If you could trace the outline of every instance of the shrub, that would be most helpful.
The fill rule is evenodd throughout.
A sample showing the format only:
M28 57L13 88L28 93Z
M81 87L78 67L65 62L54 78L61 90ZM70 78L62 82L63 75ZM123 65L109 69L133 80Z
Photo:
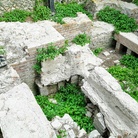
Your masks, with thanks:
M108 6L98 12L97 15L98 19L102 21L106 21L105 22L113 24L115 26L116 32L120 32L118 31L125 32L131 32L135 31L138 27L138 26L135 19L131 18L126 15L121 13L120 11L113 8L111 8Z
M88 36L84 33L85 34L80 34L75 37L72 41L74 43L78 45L84 46L86 43L90 43L90 37Z
M51 120L57 115L61 117L66 113L70 115L73 119L80 127L85 129L88 132L92 131L93 127L94 128L92 123L92 119L86 116L85 117L86 111L85 107L86 105L85 98L83 93L81 91L79 87L74 84L66 84L66 87L61 87L59 91L54 95L47 97L48 96L36 96L36 99L38 103L49 120ZM51 99L51 97L57 100L57 104L52 103L47 99L50 97Z

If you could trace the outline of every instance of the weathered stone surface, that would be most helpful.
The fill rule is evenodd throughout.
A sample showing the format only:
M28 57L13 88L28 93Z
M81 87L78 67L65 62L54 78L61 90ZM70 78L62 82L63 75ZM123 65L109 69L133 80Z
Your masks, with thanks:
M114 27L110 24L103 22L99 21L95 21L94 23L93 21L93 25L92 27L90 37L91 35L91 40L90 47L92 48L103 47L103 48L111 46L113 38L112 40L112 37L114 29Z
M89 72L89 70L93 69L96 66L100 65L102 62L102 60L96 57L91 51L88 46L88 45L82 47L77 45L71 45L73 46L69 47L65 54L65 56L60 55L53 60L48 60L43 62L42 65L41 83L41 84L45 86L48 85L55 84L61 81L65 80L69 80L71 76L78 75L85 77L83 76L88 76Z
M111 133L116 137L119 136L124 136L127 138L133 138L137 137L138 131L138 103L132 98L129 95L122 91L122 90L119 84L104 68L100 67L95 67L95 68L91 73L88 78L84 80L84 83L82 87L83 92L90 98L91 102L99 107L101 113L103 114L106 126L110 132Z
M23 83L19 85L14 87L9 91L5 93L0 94L0 125L3 135L4 138L56 138L56 136L49 122L46 118L36 101L33 95L31 90L29 88L25 83Z
M125 46L132 51L138 54L138 36L136 34L132 33L126 33L120 32L120 33L115 35L115 40L118 41L116 42ZM115 49L119 49L120 45L115 46L118 47Z
M89 138L101 138L101 137L100 133L96 130L94 130L91 132L90 133L88 137Z
M60 55L53 60L49 60L42 62L42 67L41 71L42 69L41 78L41 83L45 86L49 84L54 84L61 81L68 80L70 78L71 74L70 69L71 71L71 67L69 62L68 64L67 58L64 56Z
M106 128L103 116L101 113L97 113L94 119L94 122L93 123L95 127L101 135L105 133L104 132L106 131Z
M7 60L9 63L18 62L23 58L26 57L28 57L29 51L29 49L43 46L48 44L49 43L53 42L54 43L60 41L64 41L64 39L61 35L61 34L56 31L50 24L44 21L40 22L32 23L28 23L10 22L11 23L0 22L0 40L1 46L3 46L5 48L7 56Z
M4 93L8 91L14 87L15 86L21 83L21 81L18 74L17 73L12 67L11 67L1 72L0 70L0 94L3 93Z

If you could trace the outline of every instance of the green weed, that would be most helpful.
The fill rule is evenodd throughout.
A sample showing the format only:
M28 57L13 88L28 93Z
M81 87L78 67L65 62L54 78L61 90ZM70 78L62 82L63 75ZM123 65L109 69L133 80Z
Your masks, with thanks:
M63 117L65 113L69 114L73 119L80 127L85 129L88 132L92 131L93 127L92 120L91 118L85 116L86 112L85 105L86 107L86 104L84 94L83 94L78 86L74 84L67 84L66 87L61 87L59 91L54 95L51 97L57 100L57 104L54 104L50 102L49 103L48 96L36 96L36 99L38 103L49 120L51 120L57 115L61 117Z
M119 82L123 90L129 94L131 96L137 101L138 101L138 59L135 57L131 55L124 55L120 61L121 62L121 66L115 66L111 67L108 69L109 73L111 73Z
M111 8L108 6L98 12L97 14L97 18L102 21L106 21L105 22L113 24L115 26L115 30L118 34L119 31L124 32L131 32L135 31L138 27L138 26L135 19L133 18L131 18L126 15L121 13L122 12L113 8Z
M85 34L80 34L75 37L72 41L74 43L78 45L84 46L85 44L90 43L90 37L88 36L84 33Z

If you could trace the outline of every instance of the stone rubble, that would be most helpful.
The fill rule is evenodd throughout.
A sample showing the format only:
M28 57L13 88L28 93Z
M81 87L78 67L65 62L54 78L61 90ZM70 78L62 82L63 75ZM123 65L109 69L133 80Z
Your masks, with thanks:
M113 135L113 136L118 137L120 136L128 138L136 138L138 137L137 133L138 135L138 103L131 97L121 89L121 87L115 78L112 77L104 68L100 67L95 67L94 70L92 70L88 78L85 78L83 82L82 90L85 94L91 101L94 105L97 105L100 111L104 117L105 124L110 133L114 134Z
M62 118L58 116L55 117L51 122L52 125L57 135L63 135L61 132L61 131L64 132L64 136L65 134L64 138L87 138L87 134L85 130L84 129L80 129L80 127L76 124L78 123L74 122L72 118L67 114L65 114Z
M98 131L96 130L94 130L89 134L88 138L102 138L102 137Z

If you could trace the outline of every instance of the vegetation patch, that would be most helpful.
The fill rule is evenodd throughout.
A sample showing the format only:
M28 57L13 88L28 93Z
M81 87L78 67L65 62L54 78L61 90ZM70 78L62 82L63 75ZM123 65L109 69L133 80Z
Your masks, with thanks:
M25 22L27 17L31 17L33 21L46 20L51 20L63 24L61 23L65 23L61 20L66 17L75 17L77 16L77 12L81 12L87 14L90 19L92 19L92 15L88 12L86 11L82 5L75 3L71 3L67 4L63 3L55 3L55 7L56 13L53 15L50 10L47 6L44 6L42 1L37 0L35 5L34 10L33 12L29 12L24 10L15 9L15 10L9 12L5 12L1 17L0 15L0 21L13 22L17 22L17 21L21 22Z
M19 21L20 22L24 22L25 21L27 17L31 15L31 12L26 11L24 10L16 9L14 10L9 12L5 12L1 17L0 15L0 21L11 22L15 22Z
M36 99L38 103L42 109L44 113L48 119L48 120L52 120L56 115L62 117L63 117L65 113L69 114L72 118L80 127L85 129L87 132L91 132L94 128L93 124L92 123L92 119L86 116L86 107L85 109L86 104L84 95L81 91L81 90L77 85L73 84L66 84L66 87L61 87L59 91L54 95L48 96L36 96ZM57 103L57 104L52 103L47 99L50 98L56 99Z
M4 55L6 52L3 46L0 46L0 55Z
M40 74L41 72L41 62L45 61L49 59L54 60L54 58L58 56L60 54L64 54L67 49L68 43L66 40L65 43L63 47L60 47L60 48L56 46L51 43L47 48L41 48L37 49L37 54L36 58L37 62L34 66L35 71Z
M61 23L65 23L62 21L63 18L68 17L75 17L77 16L77 12L81 12L87 15L89 15L87 16L91 19L93 18L92 14L91 14L87 11L85 10L83 6L77 3L68 3L70 4L62 3L55 3L55 7L56 13L52 18L53 21L63 24Z
M133 3L137 5L138 7L138 0L133 0Z
M137 101L138 101L138 58L135 57L131 55L124 55L121 60L120 59L121 65L119 66L115 66L111 67L108 69L109 73L111 73L119 82L123 90L126 92Z
M102 21L113 24L115 27L116 33L120 32L118 31L125 32L131 32L135 31L138 27L138 26L135 19L133 18L131 18L126 15L121 13L121 11L115 9L108 6L98 12L97 14L97 18Z
M89 36L84 33L85 34L80 34L75 37L72 41L74 43L78 45L84 46L85 44L90 43L90 36Z
M93 52L95 56L98 56L103 50L103 48L97 48L91 51Z

